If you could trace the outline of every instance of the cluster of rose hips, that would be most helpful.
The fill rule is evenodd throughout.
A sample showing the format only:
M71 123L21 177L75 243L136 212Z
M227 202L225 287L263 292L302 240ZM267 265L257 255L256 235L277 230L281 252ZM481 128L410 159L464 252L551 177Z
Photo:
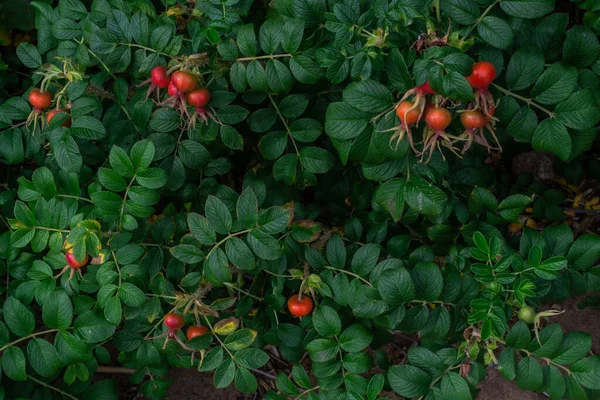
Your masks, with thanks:
M475 99L466 110L460 111L462 124L466 130L459 136L448 134L445 129L452 123L452 114L448 109L443 107L443 102L427 103L427 95L435 95L436 93L427 82L408 91L396 105L396 114L401 122L400 127L394 128L395 132L390 139L390 146L396 141L396 148L401 140L406 136L413 151L423 160L427 156L427 162L430 160L436 148L441 151L441 146L444 146L460 157L454 145L459 142L464 142L462 155L468 150L474 141L490 150L502 150L493 129L495 105L493 98L488 89L496 76L496 69L490 62L483 61L474 64L471 75L465 77L475 91ZM411 131L412 126L418 124L423 117L427 125L423 137L423 148L420 152L415 147ZM492 135L498 147L491 146L485 137L484 128Z
M51 106L53 99L52 94L48 91L43 91L38 88L33 88L29 94L29 103L33 106L33 110L26 122L28 126L32 119L35 121L37 117L42 115L46 109L47 109ZM68 113L67 110L58 108L58 103L57 108L50 111L46 114L46 122L49 124L56 114L61 113ZM63 122L62 126L67 127L71 127L71 119L70 117Z
M150 78L140 84L140 86L151 83L146 96L146 101L154 91L160 89L167 89L170 98L163 102L158 102L158 106L167 105L174 107L178 107L181 114L189 115L186 107L191 106L196 109L190 119L190 125L194 124L197 117L199 117L207 123L208 117L213 118L209 111L205 108L208 104L211 97L210 92L206 87L198 88L198 78L193 74L187 71L181 70L177 70L170 75L168 70L162 66L157 66L152 70Z
M164 323L167 328L167 332L153 339L164 337L166 337L163 347L164 349L170 339L172 339L178 342L185 350L193 350L186 346L177 335L177 333L185 324L185 319L182 314L172 313L167 313L164 318ZM204 326L194 325L189 327L186 332L186 336L189 341L196 337L210 333L210 330Z

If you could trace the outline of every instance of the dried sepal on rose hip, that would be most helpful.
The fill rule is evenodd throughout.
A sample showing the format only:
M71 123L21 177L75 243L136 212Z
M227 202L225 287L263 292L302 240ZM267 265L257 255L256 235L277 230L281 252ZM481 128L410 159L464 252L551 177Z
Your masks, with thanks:
M71 246L66 252L65 255L65 260L67 264L65 266L58 275L55 276L54 279L60 278L66 271L70 271L68 281L72 280L76 272L82 277L82 274L80 269L87 265L90 259L89 254L85 253L84 258L80 260L75 257L74 250Z
M207 105L209 104L211 98L211 94L208 88L204 87L202 88L195 89L187 93L186 98L186 102L188 106L194 107L194 112L191 117L188 126L188 128L195 126L196 121L198 117L202 119L205 123L208 123L208 118L216 122L216 119L212 112L208 109Z
M160 335L155 337L149 338L149 340L153 340L165 337L163 348L164 350L170 340L174 340L184 349L190 351L194 351L183 343L182 339L178 336L178 332L182 329L185 324L185 319L184 315L178 313L170 312L164 316L163 322L168 331Z
M156 90L159 97L159 89L167 89L171 83L171 79L166 68L162 66L156 66L151 72L151 77L137 86L140 87L150 83L146 96L145 101L149 98L152 93Z
M187 94L197 88L198 82L198 78L193 73L182 70L177 70L171 76L171 80L167 86L169 95L170 97L163 102L156 104L159 106L170 106L179 110L179 114L189 116L189 113L187 109L187 104L186 100Z
M46 121L43 115L44 111L52 105L53 97L52 93L48 91L37 88L33 88L28 95L28 99L33 108L26 121L26 126L30 126L33 121L33 127L32 132L35 132L36 128L38 125L38 118L40 127L43 127L43 125Z
M492 150L501 150L501 149L496 136L492 128L489 123L490 119L478 110L467 110L461 113L461 122L465 129L465 130L457 139L465 141L465 144L462 151L463 154L470 148L473 142L477 143L487 148L488 152ZM491 146L486 138L484 129L488 130L498 145L498 147Z
M441 146L446 147L458 156L457 149L453 147L453 140L459 139L458 138L447 133L446 128L452 123L452 115L450 111L445 108L432 106L427 109L425 115L425 119L427 126L424 131L423 143L424 143L423 149L419 154L421 157L421 162L423 162L427 153L429 154L425 163L428 163L431 159L436 148L440 151L441 155L445 159Z
M475 106L480 109L485 116L492 116L491 109L495 108L495 103L492 95L489 91L489 87L496 77L496 69L493 64L487 61L483 61L473 64L471 75L465 77L473 89L475 89Z

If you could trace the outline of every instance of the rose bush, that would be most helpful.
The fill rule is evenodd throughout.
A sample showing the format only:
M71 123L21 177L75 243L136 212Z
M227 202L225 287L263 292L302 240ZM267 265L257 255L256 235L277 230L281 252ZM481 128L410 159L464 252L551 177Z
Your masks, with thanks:
M7 57L0 117L0 268L3 274L0 343L2 398L118 398L118 387L101 372L114 365L126 367L143 395L162 399L169 392L169 368L195 368L202 374L213 370L214 384L271 399L376 399L391 391L410 399L471 399L491 365L523 389L547 393L552 398L589 399L600 397L600 357L590 354L592 336L583 332L564 332L551 318L558 312L547 305L600 289L600 237L573 229L578 210L596 210L598 202L577 188L583 176L598 177L598 162L590 154L599 120L600 10L594 1L512 0L340 0L275 0L269 3L246 0L170 1L157 7L148 0L31 1L36 17L37 43L20 43L15 57ZM530 150L554 154L527 170L511 172L511 160ZM401 358L386 351L401 331L416 342Z

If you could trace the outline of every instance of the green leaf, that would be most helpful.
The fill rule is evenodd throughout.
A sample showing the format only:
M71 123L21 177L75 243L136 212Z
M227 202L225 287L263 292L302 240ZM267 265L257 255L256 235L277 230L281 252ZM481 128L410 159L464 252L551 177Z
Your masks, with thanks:
M570 128L577 129L585 129L594 126L600 119L600 109L594 99L594 96L591 90L587 89L574 93L557 105L555 110L556 116L556 120Z
M512 56L507 68L506 77L507 86L513 90L521 90L526 88L533 84L543 71L545 61L543 51L538 47L530 46L526 46L518 49Z
M366 128L369 122L369 114L364 113L356 109L347 103L343 102L333 102L335 103L330 103L327 109L325 120L325 131L332 139L351 139L360 135L362 131Z
M174 246L169 249L171 254L178 260L188 264L193 264L201 262L205 257L204 253L196 246L184 244L179 244L181 245Z
M236 40L241 53L246 57L251 57L256 56L257 52L257 43L256 36L254 30L254 26L251 24L247 24L240 27L237 33Z
M114 335L116 327L115 325L108 322L102 315L95 311L87 311L77 317L74 322L74 334L81 338L85 343L98 343L107 340Z
M61 18L53 22L51 26L52 34L56 39L63 40L69 40L81 37L82 33L80 26L74 21L65 18Z
M120 286L118 290L118 295L124 304L130 307L140 307L145 304L147 299L145 293L139 288L133 284L128 282L123 282Z
M571 268L578 270L583 270L588 268L595 264L600 257L600 237L593 235L587 234L579 237L570 248L567 255L568 260Z
M556 104L566 99L576 89L578 76L577 69L573 67L567 67L560 63L555 63L545 70L537 80L531 91L531 96L538 102L544 104Z
M542 121L535 130L532 140L532 146L536 151L543 152L549 152L558 156L561 160L566 161L570 156L572 149L572 141L566 128L556 119L549 118Z
M481 13L475 0L442 0L440 3L441 10L451 18L455 22L462 25L470 25L474 23Z
M409 181L405 184L405 199L408 205L415 211L428 216L434 216L440 214L448 200L446 194L437 187L425 181L424 179L417 175L413 175Z
M327 244L326 252L327 258L329 265L339 269L344 269L346 262L346 249L344 245L343 240L339 236L335 235L330 238Z
M290 186L296 182L296 172L298 161L298 157L294 154L287 154L282 157L276 161L273 167L273 174L276 181L282 181Z
M515 222L522 213L526 207L531 203L531 199L527 196L519 194L515 194L517 195L512 195L504 199L498 206L497 210L500 211L500 215L506 220Z
M514 17L531 19L538 18L547 14L554 10L554 0L504 0L500 2L500 7L508 14Z
M444 394L444 398L454 400L468 400L472 399L468 384L465 379L455 372L449 372L441 379L441 389Z
M259 230L254 230L248 234L247 239L248 244L255 254L260 258L266 260L275 260L279 258L282 254L282 250L278 242L274 238L267 234Z
M358 250L354 253L351 264L352 270L362 277L367 276L375 267L378 261L379 255L381 249L379 245L373 244L368 244L363 246Z
M292 57L289 64L290 69L293 75L300 83L307 84L314 84L320 79L321 75L321 70L317 64L310 58L306 56L302 55L297 55Z
M502 351L498 357L498 370L506 379L510 380L514 380L516 376L516 354L514 349L510 348L507 348Z
M193 236L203 244L208 246L212 245L216 243L216 234L214 230L210 227L209 222L206 218L198 214L194 213L189 213L187 216L188 225Z
M227 336L224 342L226 347L231 350L235 351L242 350L249 347L254 341L256 339L257 333L256 331L248 329L241 329Z
M249 113L246 109L240 106L236 105L230 105L223 107L218 110L218 116L222 123L229 124L236 124L245 120Z
M356 324L345 329L341 334L339 338L339 342L340 346L344 351L349 352L359 352L366 348L371 342L373 338L372 333L363 326L364 325Z
M9 378L16 381L24 381L27 379L26 370L26 362L25 357L21 349L15 346L11 346L6 349L3 353L2 358L2 369L4 374Z
M306 347L307 350L311 359L316 362L325 362L334 359L338 354L339 349L338 345L334 340L324 339L317 339L310 342Z
M242 367L252 369L260 368L268 362L270 358L267 353L262 350L254 348L248 348L236 352L235 355L237 363Z
M233 223L231 214L224 202L211 194L207 199L205 207L207 219L211 228L217 232L223 234L228 234L232 227Z
M596 35L587 27L579 25L575 25L566 33L566 37L564 44L562 58L566 64L581 68L591 65L597 58L600 51L600 44Z
M282 22L279 18L277 19L269 19L262 25L260 29L259 34L260 43L261 47L266 54L273 54L277 49L281 41L282 35Z
M55 374L61 366L62 366L55 347L44 339L35 338L30 340L27 346L27 352L29 363L34 370L40 375L47 378Z
M402 267L392 269L388 269L381 274L377 282L377 287L382 299L391 306L396 307L414 299L416 295L416 289L408 271Z
M65 330L70 327L73 317L73 306L69 297L64 291L56 291L50 296L48 296L42 307L42 317L44 324L50 328L55 329Z
M429 301L429 302L437 300L441 295L443 288L443 280L441 271L437 264L430 262L419 262L413 269L411 273L412 279L414 282L416 289L416 298L423 300Z
M251 188L246 188L239 197L237 201L236 208L236 212L237 220L239 227L245 229L252 228L256 225L258 218L258 202L256 196L254 192ZM188 219L189 222L189 216Z
M33 313L28 309L18 300L10 295L5 302L3 308L3 312L4 320L9 329L18 337L24 337L29 335L35 330L35 321Z
M216 388L224 388L230 385L233 381L236 371L236 367L235 362L231 359L225 359L216 369L214 375L214 384Z
M286 132L282 131L278 131L269 133L262 137L258 145L258 147L261 153L266 159L271 160L278 159L282 155L286 148L288 143L288 136Z
M246 244L240 239L236 237L231 237L226 243L225 249L227 256L233 265L241 269L246 270L250 270L254 269L255 265L255 261L254 256Z
M280 61L275 59L271 59L267 62L266 69L266 73L267 81L268 85L272 92L277 93L286 93L291 89L293 82L292 76L288 68Z
M546 393L553 399L558 399L563 398L566 388L566 383L564 377L558 368L552 365L546 365L543 370L544 374L543 384L539 391Z
M230 80L233 88L236 92L240 93L244 92L248 83L246 76L247 73L246 68L241 62L236 62L231 66L230 73Z
M539 363L535 358L531 357L524 357L519 363L517 367L516 379L516 383L521 389L528 390L536 390L542 385L543 381L543 374L542 369Z
M235 385L238 390L242 393L249 394L256 392L258 387L258 383L256 378L251 372L243 368L237 370L235 377Z
M220 135L223 142L227 147L233 150L243 150L244 142L242 137L236 129L232 127L227 125L223 125L220 130Z
M492 46L501 49L506 49L513 43L513 32L509 24L505 21L497 17L491 16L487 16L482 19L477 28L479 34L483 40Z
M21 42L17 48L17 55L22 63L28 68L35 69L41 66L42 62L41 56L37 48L31 44L26 42Z
M155 148L154 144L149 140L145 139L135 143L131 149L130 154L132 163L134 167L137 172L147 169L150 164L154 158L155 152Z
M594 355L583 359L573 364L570 368L574 380L583 387L596 390L600 389L600 356Z
M283 26L282 31L281 44L284 51L291 54L295 53L298 49L302 41L304 30L304 21L301 19L288 19Z
M250 87L255 90L261 92L265 92L268 87L267 76L265 71L261 63L257 60L253 60L247 65L246 74L247 81Z
M339 335L341 331L341 322L340 318L335 310L330 307L326 306L318 306L315 310L312 316L313 323L315 328L319 335L323 337L328 338Z
M174 109L168 108L158 108L152 115L149 125L152 130L159 132L170 132L180 127L181 122L180 117Z
M424 396L429 390L429 386L432 381L431 377L427 373L420 369L411 365L394 365L388 369L388 380L393 390L400 395L409 398Z
M101 122L97 119L89 116L82 116L73 119L72 125L70 129L70 132L73 136L81 138L90 140L94 140L103 139L106 135L106 131L104 127Z
M442 375L446 369L444 362L437 354L428 349L421 346L410 347L408 354L408 359L410 364L419 368L427 372L432 378L436 378Z
M362 81L350 83L343 92L343 100L352 107L362 112L374 114L378 113L391 107L393 101L393 97L390 91L385 86L378 82L373 80L368 79Z
M115 145L113 145L110 152L109 159L110 164L113 170L123 177L128 178L133 177L135 173L135 169L132 162L129 157L123 149Z
M209 163L211 161L211 157L209 152L202 144L195 141L189 140L182 140L179 150L179 155L182 161L185 166L191 169L198 170L205 168ZM232 130L234 128L228 127Z
M333 157L329 151L319 147L305 147L300 150L300 160L302 167L308 171L316 174L320 174L328 172L333 167L334 161Z
M578 331L574 331L565 335L559 348L551 355L551 359L556 363L566 365L575 363L587 355L591 348L592 344L592 339L590 334Z

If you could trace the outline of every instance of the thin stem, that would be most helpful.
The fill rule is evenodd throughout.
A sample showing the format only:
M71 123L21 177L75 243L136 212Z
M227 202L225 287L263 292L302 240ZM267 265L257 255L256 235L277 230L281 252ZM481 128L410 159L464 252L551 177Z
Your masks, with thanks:
M567 372L568 375L571 375L572 373L569 369L569 368L563 366L549 359L550 358L538 357L541 359L547 362L547 363L559 368ZM530 357L534 357L535 359L535 355L527 350L523 349L516 349L525 353Z
M531 106L537 108L545 113L551 118L555 118L555 114L551 111L536 103L530 99L519 95L509 90L499 86L495 84L492 84L494 87L503 93L510 96L520 100Z
M71 231L69 230L59 229L43 227L38 226L34 226L33 228L38 229L50 231L57 232L66 233L70 233Z
M158 294L146 293L146 296L153 297L168 299L172 300L176 300L179 299L175 296L160 295Z
M462 43L464 40L464 38L468 37L471 32L479 25L486 15L490 12L493 7L501 1L502 0L496 0L496 1L486 8L486 9L475 22L468 30L461 41Z
M269 55L253 57L249 57L239 58L235 60L237 61L249 61L263 59L269 59L287 57L293 57L293 55L291 54L279 54L275 55Z
M274 273L270 271L266 270L263 269L262 271L268 274L272 275L276 277L285 278L294 278L294 276L292 275L283 275Z
M111 253L113 258L118 272L119 280L118 288L120 288L122 281L121 271L119 266L118 263L115 252L111 250Z
M60 331L57 329L52 329L50 330L49 330L33 333L29 335L11 342L4 346L0 348L0 353L4 351L6 349L23 341L33 338L33 337L56 332Z
M320 389L320 386L317 386L306 390L301 393L296 397L295 396L294 400L298 400L299 399L303 396L307 394L316 390Z
M440 376L433 380L429 386L431 388L440 380L442 379L444 375L453 369L460 368L461 365L459 364L460 365L451 366L447 368L446 369Z
M121 208L119 216L118 230L122 230L122 220L126 203L127 197L128 197L128 193L136 177L135 173L126 189Z
M360 280L366 284L371 287L373 287L373 286L370 282L358 275L349 271L335 268L330 266L325 266L326 269L328 269L346 274L354 277Z
M142 45L131 43L119 43L119 45L131 47L141 48L142 49L153 52L160 55L167 57L172 58L169 54L158 51L149 47L144 46Z
M93 204L93 201L90 199L85 198L77 196L68 195L60 194L56 194L55 197L69 198L83 201L88 202Z
M74 400L78 400L80 399L76 397L57 388L44 382L37 379L27 374L27 378L51 390L61 394L63 396Z
M209 258L213 251L225 242L231 238L237 236L250 232L253 229L248 229L232 234L230 234L220 241L213 246L207 255L206 258L207 259Z
M240 288L239 288L228 282L224 282L223 284L227 287L234 290L238 291L259 301L265 300L264 299L253 295L246 291Z
M436 18L438 26L440 23L441 25L441 13L440 4L440 0L435 0L434 6L436 10Z
M440 301L428 301L414 300L409 302L415 304L420 304L424 305L429 304L439 304L442 306L447 306L456 307L456 305L452 303L447 303Z
M0 131L0 134L8 130L17 128L26 124L28 122L26 121L19 123L15 125L13 125Z
M268 96L271 102L279 117L283 123L286 129L287 133L291 140L298 158L299 156L299 151L294 139L291 133L291 131L288 125L280 111L276 103L272 97L269 93Z
M205 321L206 323L209 327L213 335L221 345L226 351L234 362L235 362L235 357L225 345L218 335L214 330L213 326L212 325L206 316L204 316Z

